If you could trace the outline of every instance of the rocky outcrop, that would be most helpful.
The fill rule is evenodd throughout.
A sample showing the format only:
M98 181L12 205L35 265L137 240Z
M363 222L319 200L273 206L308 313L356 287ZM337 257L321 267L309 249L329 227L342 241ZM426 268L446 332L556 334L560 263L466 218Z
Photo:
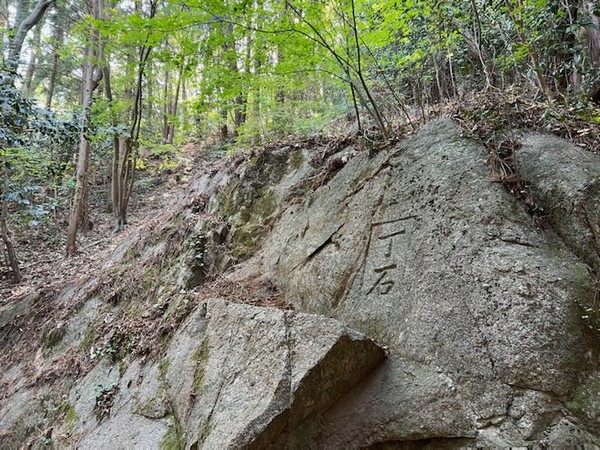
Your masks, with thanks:
M463 139L452 122L444 119L428 126L415 137L404 141L396 148L370 159L365 155L351 160L328 185L315 192L313 201L289 209L266 243L263 262L282 286L286 297L301 309L338 318L389 347L393 358L371 379L314 422L314 427L334 432L320 434L324 446L369 446L381 442L434 438L472 438L472 444L508 446L544 442L566 414L562 405L574 392L582 378L598 365L596 338L587 333L577 303L581 296L589 295L592 282L585 267L553 232L537 230L532 220L498 184L491 183L481 147Z
M575 253L597 273L600 269L600 156L550 134L529 134L523 139L522 146L515 152L519 170L528 183L532 194L544 208L552 227Z
M58 349L69 349L64 342L83 342L100 320L121 315L175 316L185 309L185 319L161 335L163 349L151 358L123 358L119 352L91 354L101 361L81 379L51 385L13 385L0 405L0 429L13 432L10 443L50 427L58 445L91 448L428 448L600 445L599 342L596 278L600 263L597 239L599 215L597 181L600 158L553 137L529 134L515 156L530 195L548 214L548 226L541 227L504 188L490 177L484 147L463 137L453 121L441 118L390 148L369 156L348 144L311 149L291 146L238 159L233 168L205 173L192 184L190 215L169 225L167 236L177 237L179 245L153 241L118 250L121 265L131 264L134 252L145 265L155 261L161 270L143 270L145 284L169 282L168 288L150 289L152 312L138 312L129 290L104 304L99 293L76 312ZM260 287L294 311L246 305L248 286ZM216 275L237 287L227 292L227 300L206 300L204 290L218 293L218 286L205 284ZM54 389L63 402L54 414L40 412L39 399ZM16 379L20 366L2 379Z
M206 337L200 347L201 359L195 373L195 388L198 399L187 414L182 411L182 417L187 417L185 430L192 430L185 438L200 448L241 448L246 447L263 448L268 445L286 441L286 436L312 415L325 409L363 378L385 358L385 353L370 340L332 319L267 308L258 308L243 305L209 302L207 312L208 324Z
M269 445L285 445L287 437L310 416L329 407L384 360L386 354L373 341L332 319L289 311L210 300L206 306L193 314L172 339L171 345L163 357L149 364L137 361L121 374L118 367L103 362L72 388L68 396L69 419L54 435L71 436L60 445L76 444L81 448L107 449L122 448L263 448Z

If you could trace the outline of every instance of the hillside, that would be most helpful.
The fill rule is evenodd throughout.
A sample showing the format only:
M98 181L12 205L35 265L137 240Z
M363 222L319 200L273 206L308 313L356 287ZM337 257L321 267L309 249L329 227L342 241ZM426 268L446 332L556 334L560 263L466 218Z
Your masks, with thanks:
M519 179L500 175L489 150L464 132L455 120L442 118L427 123L417 133L392 142L356 137L298 140L198 164L185 189L171 191L159 212L133 226L113 245L70 266L57 267L57 281L44 288L15 291L0 311L1 356L0 433L3 448L50 446L57 448L430 448L600 445L598 305L595 274L600 267L598 180L600 156L544 132L520 132L508 166ZM88 268L66 275L83 261L89 261Z
M332 448L600 448L600 8L597 0L409 1L373 0L114 0L0 0L0 368L0 449L51 448L111 449Z

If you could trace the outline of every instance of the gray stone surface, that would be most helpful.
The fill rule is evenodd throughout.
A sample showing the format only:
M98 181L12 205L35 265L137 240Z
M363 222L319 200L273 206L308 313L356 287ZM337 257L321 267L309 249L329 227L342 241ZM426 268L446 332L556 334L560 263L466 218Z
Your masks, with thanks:
M70 391L67 404L70 411L56 433L66 437L58 440L61 446L85 448L180 448L192 445L205 449L249 447L260 448L274 444L300 426L308 417L329 407L385 359L385 353L373 341L332 319L276 309L210 300L207 305L199 307L187 320L173 338L165 356L147 365L136 359L121 375L118 365L111 365L105 358ZM99 392L115 387L115 392L109 414L99 419L96 401Z
M207 262L216 271L251 256L226 275L237 284L249 280L273 281L295 312L203 299L170 337L162 354L147 361L102 362L80 380L64 382L65 396L47 386L26 388L13 381L22 369L12 368L0 378L12 383L7 398L0 399L0 435L11 445L50 426L59 448L374 448L539 447L600 446L599 336L588 329L581 306L593 304L597 292L588 267L600 269L598 229L600 221L599 158L551 136L528 135L516 158L536 200L550 213L551 228L540 230L515 199L490 179L484 149L462 137L452 120L442 119L425 126L419 133L370 158L363 152L345 151L344 166L329 181L312 185L319 167L310 152L295 147L258 155L231 170L203 175L192 184L190 195L211 194L207 208L209 213L231 212L230 223L204 226L201 213L191 232L207 235ZM96 298L64 325L68 333L52 352L67 351L83 339L100 306L108 316L112 306ZM94 409L98 387L118 386L110 415L98 423ZM180 256L173 268L180 285L191 289L203 281ZM27 309L19 305L0 311L4 325ZM147 257L160 253L157 243L139 251ZM116 250L117 261L128 252L125 246ZM64 412L46 415L50 405ZM40 353L41 365L53 362Z
M68 424L74 431L73 439L76 440L78 436L85 436L94 430L98 425L95 409L96 398L101 390L112 388L114 386L119 386L120 377L118 367L109 363L105 358L89 373L72 388L67 399L69 407L73 410L74 423Z
M548 215L552 226L576 254L596 271L600 271L600 155L594 154L556 136L543 134L530 134L525 137L522 147L516 151L516 158L520 172L528 184L533 197L544 209Z
M249 446L259 449L276 443L311 415L328 407L382 361L386 354L371 341L331 319L268 308L261 308L225 302L216 300L208 303L206 339L195 373L195 401L186 424L186 441L197 444L199 448L239 448Z
M451 120L440 120L427 126L416 136L401 142L399 146L372 159L360 155L351 161L328 184L316 191L311 200L288 210L265 244L263 264L283 290L286 298L305 311L331 315L389 347L392 359L379 377L374 377L316 422L312 446L322 441L335 446L361 446L381 442L440 437L474 437L491 445L525 445L529 442L540 442L558 421L560 403L571 396L580 379L597 368L597 338L587 333L577 302L591 282L585 267L552 232L540 232L514 199L490 179L481 147L462 138ZM527 391L545 393L549 397L544 402L527 401L524 416L517 420L509 415L510 406ZM421 376L407 376L397 358ZM378 392L401 384L403 389L391 389L383 402ZM444 378L453 386L441 392Z
M154 420L135 414L125 412L114 416L102 423L77 443L77 447L82 449L123 450L135 449L144 450L152 448L161 448L161 442L163 442L167 433L172 425L166 420Z
M17 318L22 315L30 308L34 301L36 296L34 295L27 295L26 297L19 301L15 303L0 306L0 330L1 330L12 322Z

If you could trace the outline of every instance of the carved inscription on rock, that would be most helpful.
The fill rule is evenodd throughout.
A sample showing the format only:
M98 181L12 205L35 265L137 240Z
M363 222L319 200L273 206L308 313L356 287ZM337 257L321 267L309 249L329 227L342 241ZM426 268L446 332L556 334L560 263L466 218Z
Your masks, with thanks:
M401 273L404 269L404 260L403 256L407 248L409 235L407 233L412 227L415 217L411 216L387 220L372 223L370 241L365 270L365 276L363 286L364 293L368 296L386 296L394 293L397 289Z

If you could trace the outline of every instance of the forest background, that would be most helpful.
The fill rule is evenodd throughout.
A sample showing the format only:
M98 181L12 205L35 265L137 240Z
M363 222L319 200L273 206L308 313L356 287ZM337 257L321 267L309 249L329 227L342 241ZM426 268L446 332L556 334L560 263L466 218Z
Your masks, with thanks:
M475 123L491 115L498 120L497 109L508 105L537 110L535 126L551 128L566 120L578 120L577 135L596 134L600 117L596 104L600 101L600 5L592 0L193 0L0 0L0 151L1 203L0 226L6 269L2 277L20 282L18 244L28 236L47 247L61 247L71 256L77 253L77 234L92 229L90 205L101 206L102 213L110 216L115 233L125 228L131 194L144 180L135 174L177 173L183 144L209 142L215 154L225 154L292 135L353 133L367 143L393 140L400 134L413 129L437 107L469 103L477 106L468 113ZM484 100L502 97L502 103Z

